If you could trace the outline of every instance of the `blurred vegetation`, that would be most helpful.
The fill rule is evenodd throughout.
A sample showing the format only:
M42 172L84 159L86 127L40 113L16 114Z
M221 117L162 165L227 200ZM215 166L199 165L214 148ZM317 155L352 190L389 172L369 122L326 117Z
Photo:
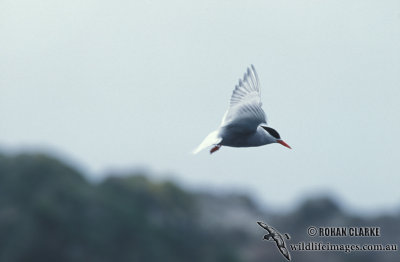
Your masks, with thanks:
M309 225L339 226L350 225L377 225L382 227L383 236L378 243L399 243L400 229L400 216L382 216L371 218L364 218L349 215L342 211L339 205L329 198L312 199L305 202L297 209L286 215L268 213L260 209L248 196L238 195L214 195L207 193L188 192L170 182L154 182L141 175L119 176L112 176L99 183L89 183L79 171L58 160L42 154L24 154L14 156L0 155L0 261L12 262L17 261L154 261L174 262L185 261L285 261L273 244L261 240L264 231L255 223L260 220L269 223L282 232L289 232L295 241L308 240L304 233ZM292 254L295 261L319 261L323 259L329 261L399 261L400 252L363 254L323 253L313 252Z

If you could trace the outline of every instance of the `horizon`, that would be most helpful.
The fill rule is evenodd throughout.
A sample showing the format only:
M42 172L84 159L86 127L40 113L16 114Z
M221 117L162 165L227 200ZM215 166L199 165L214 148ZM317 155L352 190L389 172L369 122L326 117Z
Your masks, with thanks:
M368 218L378 217L387 215L394 216L400 214L400 200L396 208L388 209L364 210L347 205L345 200L339 195L331 191L306 192L299 197L285 205L277 205L259 197L255 194L244 188L233 188L220 186L210 187L210 185L194 185L176 178L174 173L156 173L150 168L142 166L118 168L109 168L98 173L94 173L83 163L72 156L58 150L47 148L17 148L10 149L0 145L0 155L2 154L11 157L21 155L43 155L60 161L78 171L88 182L96 184L100 183L111 177L116 177L143 176L151 181L158 182L171 182L177 185L186 191L193 193L202 193L211 194L217 196L228 197L232 195L247 197L257 205L261 210L275 214L287 214L295 211L300 208L307 202L311 200L328 199L334 202L344 213L354 216L360 216Z

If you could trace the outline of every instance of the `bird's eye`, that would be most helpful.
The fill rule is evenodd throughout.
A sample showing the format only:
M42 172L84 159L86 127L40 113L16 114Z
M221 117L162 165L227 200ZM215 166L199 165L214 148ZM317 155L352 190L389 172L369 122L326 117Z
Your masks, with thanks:
M277 139L280 139L280 136L278 132L274 129L269 127L263 126L261 127L263 128L272 136Z

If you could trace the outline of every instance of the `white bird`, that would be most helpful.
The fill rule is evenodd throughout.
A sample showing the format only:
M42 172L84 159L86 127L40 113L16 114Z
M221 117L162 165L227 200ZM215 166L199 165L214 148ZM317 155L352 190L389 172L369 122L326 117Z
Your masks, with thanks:
M282 140L278 132L274 129L267 126L266 115L261 107L260 84L255 68L252 64L244 75L243 80L239 79L238 85L236 85L230 100L230 105L223 118L220 127L216 130L210 133L203 141L193 152L195 154L208 147L213 145L209 153L213 153L220 149L221 146L240 147L254 147L274 143L278 143L286 147L292 148Z

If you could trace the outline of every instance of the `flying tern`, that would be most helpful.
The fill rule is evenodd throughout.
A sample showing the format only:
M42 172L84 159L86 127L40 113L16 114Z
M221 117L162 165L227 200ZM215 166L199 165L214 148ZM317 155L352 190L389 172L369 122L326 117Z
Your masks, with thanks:
M266 116L262 108L259 78L253 65L247 70L242 79L239 79L238 85L236 85L231 97L229 107L222 120L220 127L216 130L210 133L203 141L193 152L195 154L208 147L213 146L210 151L211 154L219 150L221 146L240 147L254 147L274 143L278 143L286 147L291 148L288 144L283 141L277 131L267 125Z

